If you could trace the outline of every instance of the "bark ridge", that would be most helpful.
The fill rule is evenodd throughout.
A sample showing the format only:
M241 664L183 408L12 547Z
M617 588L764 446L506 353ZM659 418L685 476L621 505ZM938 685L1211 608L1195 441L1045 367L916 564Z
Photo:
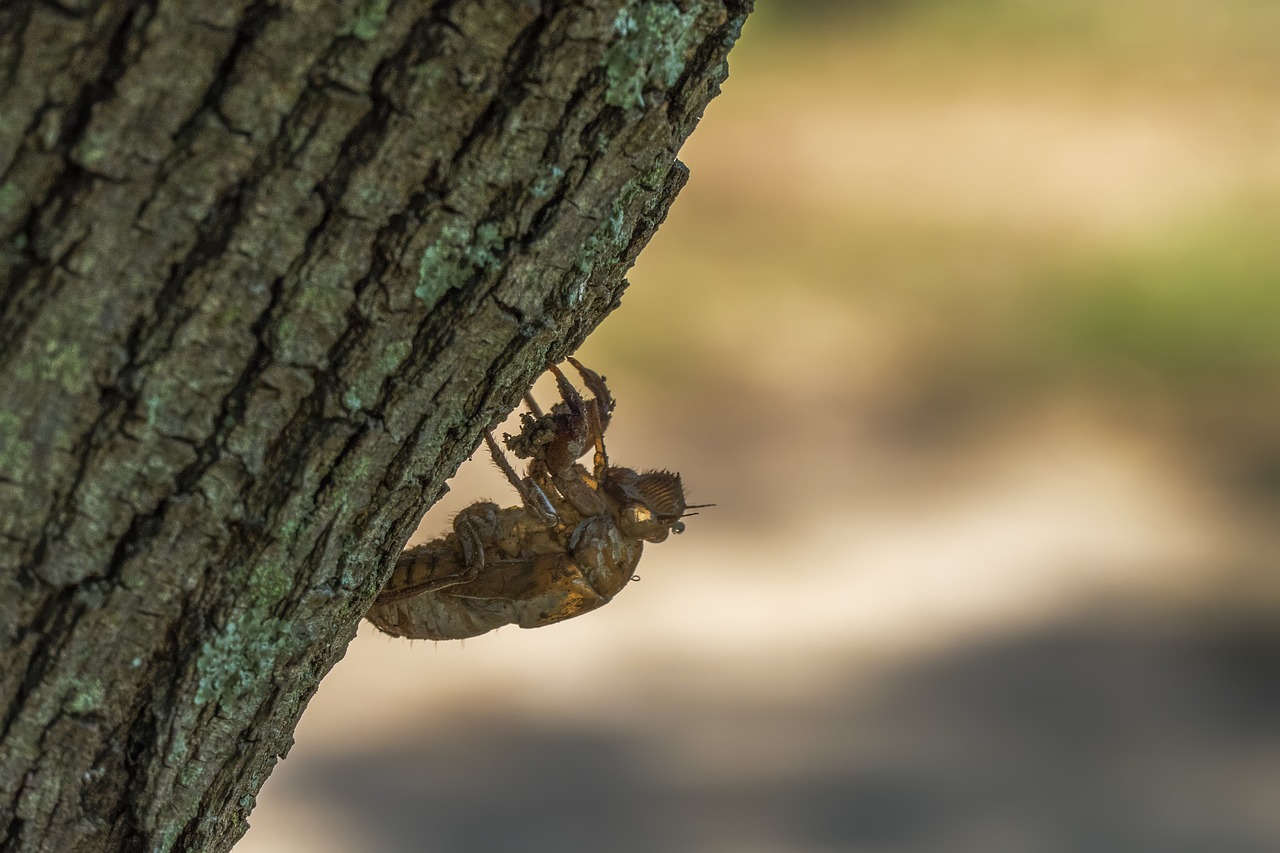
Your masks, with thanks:
M595 2L371 0L207 3L18 0L0 9L0 553L0 848L7 850L224 850L231 846L317 682L341 655L413 527L487 427L509 410L547 362L570 352L619 300L631 264L686 179L675 154L727 73L726 56L750 8L749 0Z

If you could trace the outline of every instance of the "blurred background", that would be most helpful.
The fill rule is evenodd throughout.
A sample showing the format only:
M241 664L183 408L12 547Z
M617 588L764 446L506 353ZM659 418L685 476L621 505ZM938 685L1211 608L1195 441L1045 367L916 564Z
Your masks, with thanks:
M638 581L605 610L533 632L511 628L461 643L406 643L363 629L304 714L294 749L266 784L239 851L656 851L742 853L832 851L1261 853L1280 849L1280 115L1280 5L1262 0L788 0L763 0L733 56L731 78L683 153L693 179L635 269L626 299L578 355L607 376L619 402L608 445L617 464L681 470L694 502L716 502L680 537L647 549ZM417 535L438 536L456 510L480 497L515 500L487 460L477 455Z

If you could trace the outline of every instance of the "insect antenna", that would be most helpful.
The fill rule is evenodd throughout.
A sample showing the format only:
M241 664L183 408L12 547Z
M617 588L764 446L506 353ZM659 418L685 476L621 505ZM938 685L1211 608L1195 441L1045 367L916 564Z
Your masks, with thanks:
M685 509L697 509L717 506L713 503L708 504L692 505L687 505ZM694 516L700 514L696 512L684 512L678 517L682 518Z

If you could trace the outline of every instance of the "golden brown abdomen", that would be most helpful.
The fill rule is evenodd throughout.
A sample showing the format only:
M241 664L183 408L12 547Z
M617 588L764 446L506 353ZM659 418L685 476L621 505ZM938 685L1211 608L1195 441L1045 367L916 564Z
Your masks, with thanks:
M496 548L487 548L484 566L471 581L448 582L467 571L456 534L404 551L388 584L366 617L385 634L413 639L449 640L471 638L510 623L529 628L546 625L589 612L608 602L630 579L641 553L641 544L625 541L610 519L599 517L583 521L578 530L573 551L553 541L517 535L520 517L502 512L504 527L519 543L517 556L510 556Z

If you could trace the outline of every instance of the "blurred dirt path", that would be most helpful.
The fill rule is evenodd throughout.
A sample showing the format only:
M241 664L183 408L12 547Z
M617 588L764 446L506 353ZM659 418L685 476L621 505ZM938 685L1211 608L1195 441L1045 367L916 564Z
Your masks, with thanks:
M372 846L361 823L369 803L314 799L318 773L330 773L336 757L380 754L400 743L448 742L455 731L472 743L488 719L497 740L526 737L509 727L586 729L607 737L653 736L655 726L703 758L681 771L705 786L736 773L767 778L818 747L803 734L812 713L849 713L902 674L1062 620L1174 610L1203 593L1231 531L1207 510L1202 494L1140 448L1072 419L1050 418L986 459L976 459L931 490L879 500L873 495L825 495L804 523L759 527L743 538L731 497L759 484L711 481L703 489L729 496L718 513L701 515L683 538L652 548L641 568L642 580L603 612L529 633L512 629L458 644L403 643L364 629L345 659L325 681L304 717L293 753L269 780L239 851L313 851L483 848ZM407 773L442 778L502 775L503 757L494 753L474 767L395 763L384 786ZM454 483L454 501L503 488L494 472L472 463ZM800 458L790 497L798 502L821 473L821 453ZM757 709L738 723L693 713L683 734L681 719L691 701L699 707ZM444 781L429 809L448 811L449 785ZM439 526L450 511L442 507L423 527ZM706 849L735 849L722 839ZM882 719L889 738L894 720Z

